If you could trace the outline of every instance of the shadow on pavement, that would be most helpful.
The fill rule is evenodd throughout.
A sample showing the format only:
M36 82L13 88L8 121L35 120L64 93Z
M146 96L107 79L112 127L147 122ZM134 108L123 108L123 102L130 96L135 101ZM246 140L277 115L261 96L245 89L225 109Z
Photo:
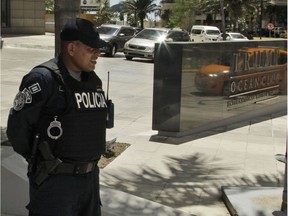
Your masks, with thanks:
M106 186L117 189L130 194L142 197L142 198L162 204L170 207L179 209L194 205L195 206L200 205L209 207L215 205L218 201L222 202L221 189L222 186L236 185L263 186L270 186L272 187L279 186L280 178L284 179L278 175L264 174L256 174L252 176L238 175L233 175L234 171L242 168L234 165L223 162L220 158L211 162L204 154L196 153L192 155L184 157L168 156L160 159L165 162L166 168L172 176L166 177L157 171L157 165L155 169L143 167L142 173L128 171L124 168L116 171L122 173L121 179L115 174L104 174ZM173 197L172 200L168 198Z

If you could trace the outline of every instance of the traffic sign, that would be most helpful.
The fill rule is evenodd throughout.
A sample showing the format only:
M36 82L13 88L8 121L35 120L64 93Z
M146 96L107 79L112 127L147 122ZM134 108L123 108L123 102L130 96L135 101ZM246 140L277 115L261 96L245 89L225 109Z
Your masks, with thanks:
M274 29L274 24L272 23L268 23L267 25L267 29L270 30Z

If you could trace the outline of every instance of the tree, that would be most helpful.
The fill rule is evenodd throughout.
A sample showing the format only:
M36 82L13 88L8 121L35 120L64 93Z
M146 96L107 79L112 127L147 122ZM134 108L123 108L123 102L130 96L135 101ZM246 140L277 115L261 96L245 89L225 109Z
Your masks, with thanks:
M115 9L110 8L108 0L105 0L104 4L103 5L100 9L95 16L94 23L97 27L98 26L104 23L108 23L112 20L111 19L115 17Z
M216 17L217 14L221 14L221 3L220 1L210 0L202 0L199 4L199 11L204 14L206 14L206 21L207 25L211 25L215 23Z
M54 0L45 0L45 10L47 14L54 13Z
M251 22L257 19L258 14L259 10L259 0L223 0L224 17L226 25L226 29L228 25L233 31L246 29L248 28L248 24L252 24ZM203 13L207 14L211 13L215 15L216 17L216 14L221 14L221 5L219 0L202 0L201 3L200 11Z
M287 7L284 7L286 6L280 7L275 5L269 4L267 7L266 11L269 16L269 22L275 23L273 24L276 26L278 26L282 24L283 26L287 26Z
M176 0L175 2L175 6L171 9L172 13L172 15L169 20L169 26L174 27L179 27L186 30L190 31L191 28L193 23L194 23L193 17L195 17L195 11L198 11L198 5L199 7L198 0Z
M144 27L144 20L149 12L150 13L151 13L156 11L160 9L154 2L154 0L128 0L124 2L123 1L124 11L129 14L134 14L135 18L135 25L137 22L137 18L139 18L140 22L141 29L145 28Z
M163 22L164 26L169 26L171 15L172 17L172 11L170 9L166 9L162 11L160 16Z
M238 31L242 28L239 25L240 20L242 20L242 24L246 24L245 23L245 22L243 23L243 19L245 12L245 11L247 7L251 2L251 0L234 0L230 1L226 1L226 6L229 10L231 12L230 21L232 23L236 23L233 26L232 30L234 31L238 30Z

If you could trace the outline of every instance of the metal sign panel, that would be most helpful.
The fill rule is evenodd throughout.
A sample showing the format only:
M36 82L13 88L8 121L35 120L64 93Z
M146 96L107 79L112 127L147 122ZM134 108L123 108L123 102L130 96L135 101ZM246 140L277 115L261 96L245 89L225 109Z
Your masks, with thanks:
M96 0L81 0L80 6L81 10L90 11L98 11L100 7L100 2L102 1Z
M100 5L100 1L96 0L81 0L80 6L87 7L95 7Z
M197 43L175 43L157 44L155 52L153 109L153 129L159 131L180 134L190 130L223 121L223 120L253 111L258 111L272 104L283 103L287 104L287 45L285 40L281 41L276 41L219 42Z

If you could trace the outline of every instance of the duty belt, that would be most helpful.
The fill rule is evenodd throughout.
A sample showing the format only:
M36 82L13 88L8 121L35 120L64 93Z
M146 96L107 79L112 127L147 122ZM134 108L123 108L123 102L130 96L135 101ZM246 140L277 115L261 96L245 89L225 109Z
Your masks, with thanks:
M50 174L78 174L76 175L85 174L91 172L97 168L97 165L98 161L94 161L90 162L79 162L73 163L63 162L56 167L56 169Z

